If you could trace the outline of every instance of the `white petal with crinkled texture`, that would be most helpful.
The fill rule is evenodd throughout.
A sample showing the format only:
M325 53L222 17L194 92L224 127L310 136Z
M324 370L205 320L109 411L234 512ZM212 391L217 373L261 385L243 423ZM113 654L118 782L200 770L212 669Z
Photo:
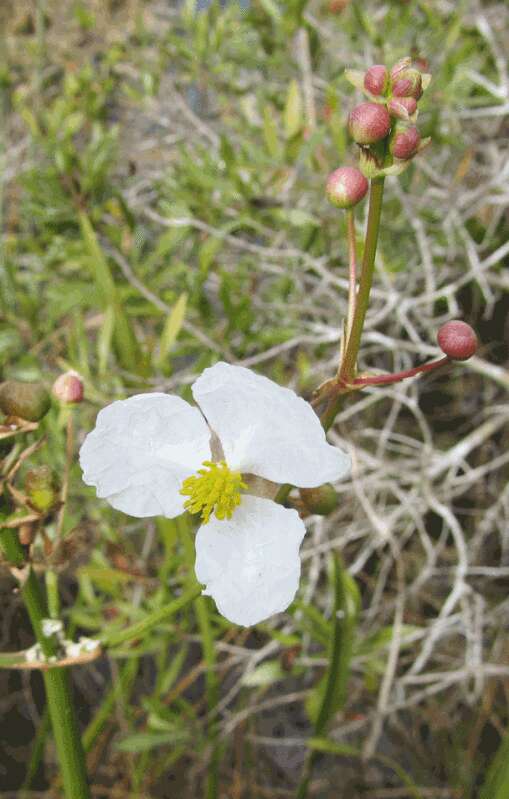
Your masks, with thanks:
M257 475L278 483L288 483L301 487L314 487L343 477L349 472L351 464L349 456L339 449L328 444L320 422L310 405L291 390L280 386L269 379L245 368L220 362L205 370L193 385L193 395L209 424L221 441L226 460L230 468Z
M135 517L144 517L160 515L172 518L183 512L185 499L179 492L184 479L196 471L204 461L210 458L210 431L200 412L179 397L162 393L150 393L132 396L128 399L114 402L99 412L94 430L88 434L80 450L80 463L85 484L96 487L97 496L106 499L115 508Z
M299 547L305 534L305 526L296 511L284 508L270 500L252 496L244 496L240 505L235 511L231 519L219 521L214 517L199 529L196 538L196 559L195 570L198 581L206 586L203 593L213 596L220 613L234 623L245 626L253 625L287 608L292 601L298 588L300 573Z

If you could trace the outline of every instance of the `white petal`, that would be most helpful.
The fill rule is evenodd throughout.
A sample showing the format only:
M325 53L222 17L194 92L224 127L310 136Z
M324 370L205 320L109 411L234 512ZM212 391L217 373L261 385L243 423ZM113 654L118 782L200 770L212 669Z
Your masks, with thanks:
M200 412L179 397L162 393L149 393L134 396L126 400L116 401L99 412L94 430L88 434L80 450L80 462L85 483L96 487L98 497L105 498L115 508L135 517L162 515L172 518L182 513L185 499L179 492L183 480L197 470L203 462L211 457L209 442L210 431Z
M305 527L296 510L286 509L270 500L251 496L244 496L232 519L220 521L212 517L208 524L201 526L196 536L196 559L195 570L198 581L206 585L204 593L212 595L221 614L234 623L245 626L253 625L287 608L292 601L298 588L300 573L299 547L305 534Z
M272 381L245 368L221 362L203 372L193 386L193 395L211 427L220 439L226 459L230 467L246 473L252 473L278 483L288 483L301 487L313 487L341 478L349 472L351 463L349 456L326 442L325 434L318 418L309 404L289 389L280 386Z

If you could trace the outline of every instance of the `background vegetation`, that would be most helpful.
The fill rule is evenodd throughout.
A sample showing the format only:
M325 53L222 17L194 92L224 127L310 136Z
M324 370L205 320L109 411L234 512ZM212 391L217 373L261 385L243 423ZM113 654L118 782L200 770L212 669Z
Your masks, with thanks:
M249 631L230 626L204 598L150 635L73 672L96 797L219 797L226 799L293 796L309 745L320 751L309 794L340 799L400 797L485 798L509 796L503 768L487 768L505 735L509 668L506 629L509 552L507 313L509 80L506 59L509 13L504 3L461 0L314 2L262 0L201 10L160 0L75 0L1 4L0 129L2 243L0 345L2 378L52 380L71 367L84 375L87 399L74 414L79 441L92 428L97 410L114 399L145 390L180 391L185 398L197 373L220 358L250 366L307 396L334 368L341 322L346 309L347 277L344 219L324 199L324 181L332 169L355 158L344 124L357 95L342 76L346 65L358 69L410 55L427 61L434 79L422 102L420 127L434 142L400 179L388 179L373 299L363 343L361 368L403 369L437 354L435 331L448 318L464 318L478 331L482 344L478 357L445 372L347 397L330 439L352 450L353 477L339 486L341 505L328 519L308 516L300 593L289 612ZM75 461L64 529L72 556L59 566L66 617L75 630L90 635L124 626L172 599L185 586L194 558L191 532L182 522L135 520L112 510L83 485ZM59 789L38 674L3 671L0 675L0 796L54 796ZM0 580L0 646L6 650L31 645L29 628L6 570ZM48 445L31 458L64 473L65 423L56 406L42 423ZM340 636L341 651L329 697L327 727L313 740L333 636Z

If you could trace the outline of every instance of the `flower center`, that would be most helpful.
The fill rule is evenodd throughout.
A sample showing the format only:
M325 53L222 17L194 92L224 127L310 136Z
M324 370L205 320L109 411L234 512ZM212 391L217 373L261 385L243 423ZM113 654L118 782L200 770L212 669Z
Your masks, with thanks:
M208 522L211 514L215 513L218 520L230 519L236 507L241 503L241 490L248 486L242 481L242 473L230 470L227 463L223 460L218 462L205 461L202 469L198 470L197 474L185 479L179 494L189 497L183 505L190 513L201 513L201 517L204 524Z

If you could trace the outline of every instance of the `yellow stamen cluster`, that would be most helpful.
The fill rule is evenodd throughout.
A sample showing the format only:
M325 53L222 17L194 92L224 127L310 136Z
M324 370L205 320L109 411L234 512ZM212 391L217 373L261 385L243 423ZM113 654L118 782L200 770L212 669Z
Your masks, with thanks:
M180 493L190 498L183 505L191 513L201 513L201 517L204 524L208 522L211 514L215 513L218 520L230 519L236 507L240 504L241 498L240 493L242 489L246 489L247 485L243 482L241 473L230 470L224 460L219 462L205 461L198 473L184 480Z

